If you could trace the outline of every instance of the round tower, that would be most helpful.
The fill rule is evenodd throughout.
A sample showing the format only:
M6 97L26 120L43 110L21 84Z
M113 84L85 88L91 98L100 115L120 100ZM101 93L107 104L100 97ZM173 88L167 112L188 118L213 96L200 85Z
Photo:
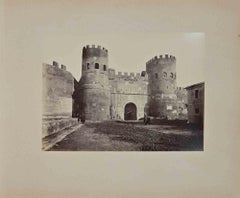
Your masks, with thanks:
M148 76L148 114L151 116L163 118L175 119L177 115L176 99L177 99L175 92L176 88L176 58L170 54L170 56L166 54L164 58L161 54L158 58L157 55L146 63L146 69Z
M108 75L108 50L99 46L92 45L92 46L87 45L86 47L83 47L82 56L82 68L81 89L82 97L81 102L82 110L81 114L84 114L87 120L95 120L93 121L102 120L106 120L110 118L110 93Z

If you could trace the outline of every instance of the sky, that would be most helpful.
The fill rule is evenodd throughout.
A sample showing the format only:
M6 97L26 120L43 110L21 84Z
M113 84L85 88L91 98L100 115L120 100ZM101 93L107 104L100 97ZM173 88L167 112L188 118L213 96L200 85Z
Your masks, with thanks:
M93 3L90 1L81 1L84 3L77 3L74 1L61 1L57 2L53 1L53 3L12 4L10 3L5 5L12 11L5 14L8 20L7 27L7 36L11 37L9 44L17 45L20 51L21 56L21 60L28 57L31 53L36 52L33 56L36 57L36 68L43 63L50 63L54 60L67 66L67 70L71 72L78 81L81 76L81 58L82 48L86 45L100 45L109 50L109 67L113 68L118 72L132 72L139 73L145 69L146 62L155 56L168 54L176 56L177 62L177 82L178 86L185 86L204 81L205 53L205 34L202 32L189 32L185 30L179 31L178 24L182 22L176 20L176 16L173 18L167 14L168 12L162 4L143 4L139 5L135 3L122 4L118 1L109 4ZM12 38L16 38L16 43L13 39ZM13 30L17 28L17 32ZM178 28L178 32L174 30Z

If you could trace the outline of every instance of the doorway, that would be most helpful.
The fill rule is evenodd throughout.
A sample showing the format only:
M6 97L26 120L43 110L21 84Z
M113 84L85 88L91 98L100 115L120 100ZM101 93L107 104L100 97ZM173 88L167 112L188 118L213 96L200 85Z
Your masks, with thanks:
M125 105L124 114L124 120L137 120L137 109L135 104L133 103L128 103Z

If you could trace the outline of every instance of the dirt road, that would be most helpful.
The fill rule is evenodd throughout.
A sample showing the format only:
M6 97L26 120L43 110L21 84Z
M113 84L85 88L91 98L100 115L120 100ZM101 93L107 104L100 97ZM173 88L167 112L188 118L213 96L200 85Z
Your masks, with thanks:
M87 123L83 125L83 126L67 136L61 141L56 144L48 150L57 151L199 151L203 150L203 134L201 130L192 129L190 128L173 126L151 125L146 126L141 123L123 123L111 121L105 121L107 122L91 123Z

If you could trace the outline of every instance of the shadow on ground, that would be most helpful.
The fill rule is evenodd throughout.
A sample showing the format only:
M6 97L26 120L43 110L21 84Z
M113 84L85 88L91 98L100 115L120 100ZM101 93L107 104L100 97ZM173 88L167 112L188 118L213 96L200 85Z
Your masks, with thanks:
M191 126L186 124L176 125L145 125L142 123L128 123L106 122L101 123L95 123L87 124L87 126L95 128L94 133L98 133L110 135L113 140L128 142L136 144L140 144L139 150L144 151L203 151L203 134L202 130L195 127L196 126Z
M106 121L104 122L96 122L86 123L78 130L67 136L64 140L60 142L51 149L49 150L67 150L76 151L80 150L93 151L203 151L203 131L200 129L186 124L180 125L145 125L141 122L126 122Z

